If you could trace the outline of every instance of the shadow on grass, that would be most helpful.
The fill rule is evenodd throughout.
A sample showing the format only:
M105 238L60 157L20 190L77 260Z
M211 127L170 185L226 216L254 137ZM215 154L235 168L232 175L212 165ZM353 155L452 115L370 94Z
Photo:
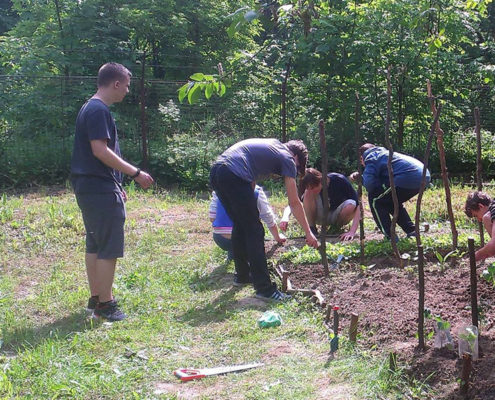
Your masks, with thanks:
M0 354L12 352L17 354L23 351L27 348L33 348L42 343L45 339L54 338L65 338L74 333L78 333L92 328L99 325L99 323L87 318L85 313L77 312L53 322L40 326L24 327L4 332L3 339L3 343Z
M232 284L233 276L232 274L227 273L227 268L230 263L225 261L221 264L216 266L210 273L206 274L202 274L198 273L194 274L190 279L188 283L193 290L197 292L203 292L217 289L225 287Z
M202 307L191 308L178 318L181 322L185 322L192 326L199 326L217 322L221 322L230 318L236 314L246 309L266 310L270 305L264 301L251 297L247 297L239 301L235 300L235 295L239 288L231 287L211 302L206 304Z

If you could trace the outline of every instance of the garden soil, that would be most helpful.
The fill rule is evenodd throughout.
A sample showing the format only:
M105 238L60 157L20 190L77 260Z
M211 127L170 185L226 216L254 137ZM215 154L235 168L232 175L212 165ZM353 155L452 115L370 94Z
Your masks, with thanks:
M411 261L401 267L395 259L382 257L367 261L364 265L352 260L344 261L338 270L326 277L322 264L302 265L283 264L284 268L290 272L290 280L294 288L317 289L321 292L327 304L340 306L340 324L342 334L347 335L351 313L359 314L358 345L382 352L396 352L399 366L405 366L410 377L430 385L435 391L434 399L461 399L459 392L459 381L462 365L457 352L458 328L471 324L469 260L462 259L452 264L440 265L430 259L425 268L425 306L435 315L450 323L454 346L453 350L435 348L432 333L436 322L432 319L425 319L426 351L419 351L417 347L418 289L417 264ZM479 278L478 283L478 304L480 311L480 359L473 362L473 373L467 399L495 399L495 286ZM267 253L276 256L285 249L267 245ZM290 241L289 245L302 245L304 240ZM478 277L484 268L481 264L478 269Z

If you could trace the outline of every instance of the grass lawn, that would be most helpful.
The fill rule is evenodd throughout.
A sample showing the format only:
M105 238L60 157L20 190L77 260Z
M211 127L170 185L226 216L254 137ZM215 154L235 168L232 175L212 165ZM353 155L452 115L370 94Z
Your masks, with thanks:
M2 195L0 203L0 398L152 399L376 399L425 398L426 387L420 382L407 382L400 369L392 375L389 371L387 355L379 350L353 347L342 337L339 355L333 360L329 359L329 339L320 314L309 301L301 298L281 305L266 304L254 298L252 288L232 288L233 264L225 264L225 255L213 245L207 213L208 201L175 193L146 193L128 188L126 235L126 255L118 264L113 292L130 318L120 323L99 323L87 318L84 309L89 295L84 266L84 226L74 198L70 191L49 189L22 195ZM248 363L263 362L265 366L244 372L211 377L196 382L180 383L172 374L178 367L214 367ZM259 329L257 319L268 309L278 311L284 322L279 328ZM443 220L440 191L432 190L425 200L440 205L424 207L429 220ZM275 195L271 202L279 212L284 206L282 196ZM463 197L454 204L459 214Z

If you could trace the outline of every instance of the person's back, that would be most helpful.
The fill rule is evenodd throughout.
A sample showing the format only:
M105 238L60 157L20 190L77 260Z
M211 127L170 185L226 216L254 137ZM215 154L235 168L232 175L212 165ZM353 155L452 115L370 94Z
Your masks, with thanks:
M376 146L367 150L363 154L363 159L365 167L363 174L363 183L369 193L380 186L390 187L388 169L387 165L389 156L389 151L383 147ZM406 189L418 189L420 186L423 172L424 164L412 157L398 152L394 152L392 162L392 166L395 185ZM430 174L427 169L426 176L426 182L429 183L430 179Z

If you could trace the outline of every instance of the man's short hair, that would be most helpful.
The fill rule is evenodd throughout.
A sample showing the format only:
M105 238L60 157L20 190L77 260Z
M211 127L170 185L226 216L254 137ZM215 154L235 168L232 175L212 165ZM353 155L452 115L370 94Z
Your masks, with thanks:
M369 143L365 143L359 148L359 152L362 157L364 153L365 152L370 149L377 146L373 145L375 144Z
M487 193L480 191L475 191L469 193L467 197L464 210L466 215L473 218L472 211L476 211L480 209L480 205L488 206L492 203L492 199Z
M308 151L305 145L302 140L290 140L285 144L290 151L298 158L299 165L298 170L299 174L303 175L305 173L308 156Z
M127 77L131 78L132 74L126 67L119 63L109 62L100 67L98 72L97 83L98 88L102 87L106 87L116 81L123 80Z

